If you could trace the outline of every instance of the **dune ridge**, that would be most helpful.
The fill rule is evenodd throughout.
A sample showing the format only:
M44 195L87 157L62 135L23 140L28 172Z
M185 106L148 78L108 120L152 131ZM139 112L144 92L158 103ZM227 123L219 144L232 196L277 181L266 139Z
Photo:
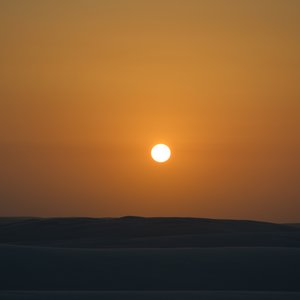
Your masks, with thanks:
M0 218L0 244L30 245L52 247L83 248L171 248L198 247L300 247L300 227L292 224L278 224L265 222L238 220L222 220L191 218L148 218L129 216L120 218Z

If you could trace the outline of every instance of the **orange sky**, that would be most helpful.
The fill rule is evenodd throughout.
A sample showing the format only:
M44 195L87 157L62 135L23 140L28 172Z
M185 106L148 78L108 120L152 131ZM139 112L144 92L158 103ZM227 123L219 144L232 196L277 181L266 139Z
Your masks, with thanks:
M47 0L41 1L3 0L0 4L0 215L69 216L109 216L132 215L159 216L187 216L268 220L282 222L300 222L300 1L294 0L215 1L177 0L170 1L110 0L103 1L89 0ZM150 160L151 146L161 142L169 144L174 155L169 163L161 167Z

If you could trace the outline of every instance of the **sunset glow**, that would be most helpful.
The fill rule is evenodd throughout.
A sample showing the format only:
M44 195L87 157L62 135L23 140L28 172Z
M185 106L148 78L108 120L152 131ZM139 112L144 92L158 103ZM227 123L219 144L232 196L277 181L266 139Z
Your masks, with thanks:
M0 1L0 139L0 204L2 216L74 216L83 215L92 217L129 215L202 217L251 219L278 222L300 222L300 117L300 0L233 1L187 0L143 1L134 0L114 1L51 0L35 1ZM162 147L151 149L158 144L166 144Z

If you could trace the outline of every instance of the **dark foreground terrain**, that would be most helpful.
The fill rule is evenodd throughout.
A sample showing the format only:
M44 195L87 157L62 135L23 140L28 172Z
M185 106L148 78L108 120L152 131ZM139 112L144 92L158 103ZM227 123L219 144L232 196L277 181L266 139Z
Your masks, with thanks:
M234 220L219 220L188 218L156 218L125 217L121 218L104 218L100 219L86 218L53 218L49 219L35 218L0 218L0 243L23 245L32 245L52 247L87 248L152 248L197 247L300 247L300 228L295 224L277 224L262 222Z
M299 300L300 293L276 292L240 292L234 291L230 292L226 291L191 291L187 292L183 291L164 292L155 292L151 291L139 292L97 292L92 292L6 292L0 293L1 299L8 300L26 299L31 300L106 300L179 300Z
M248 221L166 218L149 218L126 217L118 219L90 219L80 218L60 219L0 218L0 300L26 299L112 299L187 299L300 299L300 228L295 224L287 225Z

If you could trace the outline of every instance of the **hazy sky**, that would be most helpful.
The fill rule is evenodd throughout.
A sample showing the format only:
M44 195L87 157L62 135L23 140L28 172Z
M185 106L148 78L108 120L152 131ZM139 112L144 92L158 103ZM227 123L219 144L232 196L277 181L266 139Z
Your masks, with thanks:
M300 0L205 0L150 0L69 0L0 0L0 215L63 216L110 216L133 215L156 216L187 216L268 220L282 222L300 222ZM171 161L162 166L153 162L149 154L152 146L160 142L168 143L174 154Z

